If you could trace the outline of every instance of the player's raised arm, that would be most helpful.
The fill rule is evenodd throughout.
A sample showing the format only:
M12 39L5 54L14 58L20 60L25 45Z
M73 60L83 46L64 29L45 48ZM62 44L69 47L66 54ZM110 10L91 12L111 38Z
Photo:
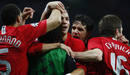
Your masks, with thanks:
M49 14L47 13L50 13L51 11L51 13L48 19L47 20L47 32L52 30L58 27L61 23L61 13L65 11L64 5L59 1L52 1L54 2L49 2L46 7L43 13L42 12L41 20L42 20L46 19Z
M51 14L49 18L47 20L47 32L48 32L58 27L59 25L60 27L61 21L61 12L59 10L55 9L53 9Z
M40 20L43 20L47 18L47 15L48 17L50 12L51 14L52 9L57 9L61 11L62 13L65 12L65 8L63 4L59 1L52 1L54 2L49 2L46 6L45 10L43 12Z

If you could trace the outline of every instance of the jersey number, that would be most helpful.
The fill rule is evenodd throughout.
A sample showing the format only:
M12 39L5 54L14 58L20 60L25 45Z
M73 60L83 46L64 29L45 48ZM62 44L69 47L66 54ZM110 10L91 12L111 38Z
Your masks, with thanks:
M9 62L5 60L0 60L0 64L2 64L6 66L6 71L0 71L0 75L9 75L11 71L11 67ZM3 48L5 49L0 49L0 54L3 53L7 53L8 52L8 48Z
M121 63L121 60L125 62L128 60L123 56L119 55L121 56L117 56L117 60L115 59L116 57L115 58L115 53L111 53L111 65L113 69L116 74L116 75L120 75L120 72L122 69L125 70L125 75L129 75L129 71L126 69L124 67Z

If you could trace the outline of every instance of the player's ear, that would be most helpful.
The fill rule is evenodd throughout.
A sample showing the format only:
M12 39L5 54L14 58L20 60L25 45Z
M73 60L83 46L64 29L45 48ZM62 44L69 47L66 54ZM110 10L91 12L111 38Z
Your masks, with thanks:
M118 28L117 27L115 31L115 35L118 39L119 38L122 36Z
M19 15L18 15L16 20L18 24L19 22L20 24L20 20L21 20Z
M116 27L115 34L118 35L119 31L118 27L117 29Z

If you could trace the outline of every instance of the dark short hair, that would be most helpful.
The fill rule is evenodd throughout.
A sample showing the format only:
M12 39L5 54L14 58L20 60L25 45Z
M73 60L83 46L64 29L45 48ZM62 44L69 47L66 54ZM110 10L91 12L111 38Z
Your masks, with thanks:
M43 43L52 43L63 42L62 39L62 26L60 26L55 29L51 31L47 32L48 33L38 38L39 41Z
M81 14L77 14L79 15L76 15L74 20L73 23L76 21L80 21L82 24L82 25L86 26L86 30L87 32L91 32L93 29L93 24L94 22L89 16Z
M120 18L118 16L114 15L106 15L100 20L99 25L99 33L102 35L109 36L113 36L111 37L115 36L115 32L118 27L119 30L119 32L122 26L122 22Z
M20 15L20 11L21 12L19 8L14 4L8 4L4 6L1 11L1 19L3 24L6 25L11 25L15 23L18 15Z

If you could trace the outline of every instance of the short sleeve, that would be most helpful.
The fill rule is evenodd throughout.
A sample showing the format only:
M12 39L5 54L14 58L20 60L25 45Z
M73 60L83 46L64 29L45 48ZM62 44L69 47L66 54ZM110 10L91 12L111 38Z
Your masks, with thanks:
M45 20L41 21L37 23L33 23L29 24L33 27L34 31L37 31L33 33L36 33L35 36L38 37L42 35L46 34L47 30L47 22L46 21L48 20Z
M17 32L15 32L15 35L19 35L16 37L21 40L24 40L27 45L28 43L29 47L33 41L37 38L41 36L46 34L47 26L46 27L47 23L46 25L46 20L42 20L44 21L41 21L37 23L28 24L26 25L20 26L17 28ZM16 30L15 29L15 31L16 31ZM24 35L24 36L23 37L23 35Z

